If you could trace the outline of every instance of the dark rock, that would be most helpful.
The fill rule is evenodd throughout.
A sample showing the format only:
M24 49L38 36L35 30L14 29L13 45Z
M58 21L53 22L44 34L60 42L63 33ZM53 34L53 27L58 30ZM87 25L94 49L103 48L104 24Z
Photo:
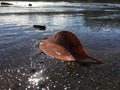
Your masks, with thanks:
M28 6L32 6L33 5L29 3Z
M39 25L33 25L34 28L38 28L40 30L45 30L47 28L45 26Z

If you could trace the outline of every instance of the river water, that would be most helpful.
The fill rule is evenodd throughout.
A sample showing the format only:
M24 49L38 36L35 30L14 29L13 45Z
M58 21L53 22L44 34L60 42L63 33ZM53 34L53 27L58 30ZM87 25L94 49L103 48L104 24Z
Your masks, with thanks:
M98 3L86 3L52 2L21 2L15 1L9 3L13 3L13 5L9 6L0 5L0 90L119 90L120 86L120 44L120 4ZM86 48L90 55L100 59L105 63L96 65L88 64L82 65L78 63L72 62L62 62L46 55L38 48L38 44L41 39L49 36L61 30L67 30L73 32L81 41ZM41 31L33 27L34 24L43 25L47 27L45 31ZM30 3L33 6L29 6Z

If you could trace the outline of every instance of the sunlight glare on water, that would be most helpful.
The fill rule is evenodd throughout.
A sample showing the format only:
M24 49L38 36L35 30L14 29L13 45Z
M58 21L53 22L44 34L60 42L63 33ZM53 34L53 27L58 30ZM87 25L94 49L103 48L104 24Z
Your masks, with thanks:
M31 76L30 77L29 79L28 77L28 83L29 81L30 85L32 85L32 87L38 86L37 87L40 85L44 85L45 83L45 82L50 78L44 75L44 71L43 70L39 70L41 71L37 72ZM29 85L29 87L30 87L30 86ZM46 90L46 89L45 88L45 90ZM47 88L47 90L48 90L48 89Z

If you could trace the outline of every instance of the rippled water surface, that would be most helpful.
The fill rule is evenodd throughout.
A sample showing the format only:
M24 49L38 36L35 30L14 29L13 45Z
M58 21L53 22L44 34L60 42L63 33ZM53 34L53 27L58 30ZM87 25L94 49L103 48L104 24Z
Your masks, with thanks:
M119 90L120 86L120 27L120 4L96 3L80 3L58 2L9 2L14 4L9 6L0 5L0 90ZM62 62L58 60L48 56L41 52L41 51L38 47L38 43L42 38L47 37L61 30L68 30L74 33L81 41L88 51L90 55L99 58L105 62L101 64L94 65L90 63L86 63L83 65L79 63L73 62ZM44 32L37 29L33 28L33 24L44 25L48 28ZM29 6L30 3L33 6Z

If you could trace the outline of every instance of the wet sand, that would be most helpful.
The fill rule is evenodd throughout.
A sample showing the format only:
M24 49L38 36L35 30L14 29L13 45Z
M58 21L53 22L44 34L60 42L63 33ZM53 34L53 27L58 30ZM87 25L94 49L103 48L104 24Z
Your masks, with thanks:
M47 15L35 14L31 15L27 14L23 15L11 15L0 16L0 31L1 29L0 38L0 90L119 90L120 86L120 22L119 13L116 11L105 11L101 13L96 11L85 11L78 14L53 14ZM98 64L84 63L84 64L73 62L63 62L57 59L55 59L44 54L38 47L39 40L43 38L51 35L63 29L69 30L75 34L83 44L91 56L95 57L99 59L103 60L104 64ZM46 31L40 31L32 27L35 24L46 25L47 27ZM44 18L43 22L41 18ZM16 19L12 19L15 17L16 16Z
M2 52L0 56L1 65L0 70L0 79L1 89L6 88L10 88L13 90L26 90L33 90L33 88L36 90L40 88L42 88L46 90L80 90L78 89L87 90L119 90L120 86L119 87L120 79L119 81L120 75L120 52L119 43L120 39L119 36L119 32L117 35L116 33L111 36L110 35L112 34L104 34L104 37L96 33L90 34L92 33L86 33L88 34L82 33L81 34L76 33L77 37L83 39L82 41L84 45L90 54L91 55L100 59L105 63L101 64L97 64L95 65L88 63L90 64L86 64L82 65L78 63L72 62L62 62L56 59L50 57L42 53L39 49L37 45L39 42L39 40L35 39L33 41L33 37L32 39L23 40L18 43L16 43L12 45L6 45L8 44L2 45L7 48L3 51L0 52Z

